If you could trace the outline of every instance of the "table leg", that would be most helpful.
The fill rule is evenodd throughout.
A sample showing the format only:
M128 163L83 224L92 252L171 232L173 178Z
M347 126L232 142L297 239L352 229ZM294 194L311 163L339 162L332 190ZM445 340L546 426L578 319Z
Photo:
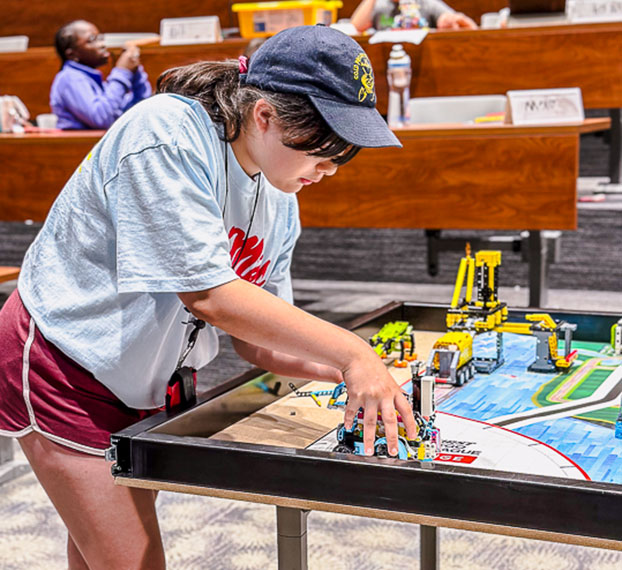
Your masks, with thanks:
M529 278L529 307L542 307L546 305L548 292L547 250L547 240L543 239L542 232L538 230L529 231L528 244Z
M610 177L610 184L620 184L620 180L622 156L622 140L621 109L618 108L610 109L611 124L610 135L609 175Z
M14 459L13 446L13 438L0 437L0 484L10 480L26 472L30 466L24 461L18 461Z
M277 506L277 534L278 556L278 570L307 570L307 517L310 511L300 509Z
M424 525L420 525L420 570L438 570L439 566L439 548L437 532L437 527Z

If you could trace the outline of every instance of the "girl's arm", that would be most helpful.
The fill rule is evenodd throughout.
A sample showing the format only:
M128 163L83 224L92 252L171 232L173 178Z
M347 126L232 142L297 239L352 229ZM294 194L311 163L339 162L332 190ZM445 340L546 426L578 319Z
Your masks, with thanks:
M205 291L180 293L179 297L187 308L198 318L205 320L236 338L259 347L287 354L300 359L326 365L340 370L348 389L348 403L346 407L344 421L347 428L351 427L356 414L361 407L365 410L364 427L364 446L366 455L373 455L377 416L380 411L385 427L390 455L397 455L398 447L396 410L401 414L409 437L416 437L416 427L409 403L379 357L365 341L349 331L315 317L295 307L254 285L240 279L236 279L225 284Z
M343 376L337 368L323 364L302 359L280 352L263 348L232 337L232 343L237 353L247 361L261 368L280 375L292 377L339 383L343 381Z

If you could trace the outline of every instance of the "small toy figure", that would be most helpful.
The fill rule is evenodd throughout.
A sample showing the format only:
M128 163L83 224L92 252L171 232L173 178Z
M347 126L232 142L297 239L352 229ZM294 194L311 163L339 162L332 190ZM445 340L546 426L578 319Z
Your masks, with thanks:
M611 345L613 349L613 354L616 356L622 356L622 317L618 322L612 325L611 332Z
M379 356L384 359L392 352L399 350L401 356L393 362L395 367L406 367L409 361L415 360L418 356L414 353L415 347L415 339L413 326L405 321L394 321L386 324L376 334L369 338L369 342Z
M399 13L393 20L392 29L406 29L422 28L430 26L428 22L421 12L419 4L413 0L399 0Z

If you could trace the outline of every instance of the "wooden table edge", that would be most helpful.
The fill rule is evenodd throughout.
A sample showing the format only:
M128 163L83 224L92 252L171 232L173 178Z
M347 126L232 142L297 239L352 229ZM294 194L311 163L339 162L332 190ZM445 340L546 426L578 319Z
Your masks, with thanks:
M600 118L588 118L580 123L535 125L526 126L506 124L488 125L469 125L453 123L441 124L427 124L394 129L394 133L401 139L430 138L481 137L515 136L524 135L534 136L545 135L551 135L584 134L606 130L611 127L611 119L606 117Z

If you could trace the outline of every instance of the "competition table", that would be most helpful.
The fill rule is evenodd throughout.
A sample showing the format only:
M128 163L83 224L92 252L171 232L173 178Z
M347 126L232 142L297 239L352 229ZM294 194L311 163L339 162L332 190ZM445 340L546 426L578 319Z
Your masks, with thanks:
M191 409L174 414L160 413L113 435L108 457L116 462L111 468L117 484L134 487L166 490L276 505L279 569L306 569L306 515L312 509L421 524L421 567L425 570L438 568L436 527L448 527L622 550L619 514L622 503L622 467L612 467L614 475L588 475L581 462L590 463L590 457L570 459L556 449L563 446L565 440L543 441L514 432L509 418L480 422L474 407L466 414L469 389L492 394L484 407L503 406L506 399L528 386L535 392L539 385L550 386L551 378L525 372L528 362L512 359L514 346L506 340L506 357L513 362L513 374L478 375L463 387L448 390L436 401L453 413L440 412L437 423L449 450L431 462L332 453L335 443L321 444L342 419L342 411L319 407L309 398L297 398L288 387L289 380L253 370L205 393ZM573 415L594 407L595 394L600 398L596 405L609 406L612 398L618 403L622 384L622 358L593 362L594 343L607 342L610 328L620 315L558 312L551 316L579 325L575 335L585 370L602 364L608 371L597 388L565 403L545 403L544 407L532 407L526 413L544 416L574 405ZM443 332L446 306L395 302L354 320L347 326L366 339L388 321L407 320L415 326L416 351L424 361L432 344ZM613 438L613 425L601 429L602 417L593 424L562 417L588 436L587 425L605 432L603 448L611 448L615 457L622 444ZM304 390L326 388L327 384L294 382ZM403 384L405 369L392 369L397 382ZM510 319L524 320L525 311L511 310ZM578 367L565 382L576 382L582 369ZM533 342L534 338L521 337L511 342ZM446 429L453 421L464 427ZM464 407L457 415L455 401ZM514 419L524 421L525 413Z
M404 146L400 149L364 149L352 163L340 168L337 174L300 193L299 198L302 225L309 227L353 227L491 230L528 230L530 306L545 306L547 289L546 243L542 238L542 230L577 230L577 206L576 183L578 175L580 134L609 128L609 119L586 119L581 124L520 127L509 125L421 125L396 132ZM0 133L0 163L4 165L0 179L0 221L44 220L53 201L71 175L103 133L96 131L69 131L65 132L13 135Z

